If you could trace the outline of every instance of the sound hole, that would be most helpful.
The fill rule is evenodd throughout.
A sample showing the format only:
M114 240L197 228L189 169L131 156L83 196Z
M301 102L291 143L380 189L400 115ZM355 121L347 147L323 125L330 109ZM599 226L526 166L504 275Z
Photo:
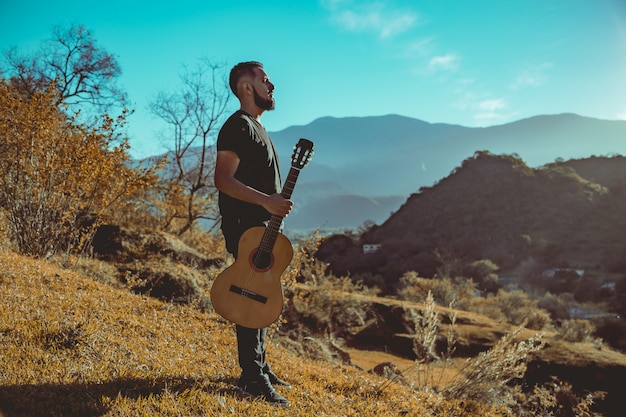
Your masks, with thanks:
M251 255L251 259L250 260L252 265L258 270L264 271L270 269L273 262L273 257L271 252L256 249Z

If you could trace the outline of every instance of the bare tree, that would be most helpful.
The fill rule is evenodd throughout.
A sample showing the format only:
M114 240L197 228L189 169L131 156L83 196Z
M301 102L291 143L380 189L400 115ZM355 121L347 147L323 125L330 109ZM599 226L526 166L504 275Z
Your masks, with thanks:
M150 105L152 112L167 123L171 128L165 141L173 145L169 152L169 161L165 168L166 176L165 188L162 192L160 211L164 219L164 228L181 235L193 227L198 220L211 221L214 228L219 218L216 202L216 190L213 181L215 162L213 149L215 144L218 124L223 118L230 98L227 74L223 63L217 64L202 58L193 69L186 68L181 76L182 87L175 93L160 92Z
M4 53L4 66L3 71L9 78L12 85L29 98L36 92L42 92L52 85L57 93L56 105L63 103L72 106L92 105L98 111L105 111L114 106L123 107L126 101L126 94L115 84L121 73L121 69L115 57L97 45L90 31L81 25L72 25L68 28L54 27L52 38L43 44L39 50L32 54L22 53L14 47Z

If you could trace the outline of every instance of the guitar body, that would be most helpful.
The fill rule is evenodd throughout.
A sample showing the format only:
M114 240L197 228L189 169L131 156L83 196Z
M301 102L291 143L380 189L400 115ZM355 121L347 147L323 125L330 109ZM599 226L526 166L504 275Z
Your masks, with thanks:
M254 227L247 230L241 237L239 243L237 260L216 278L211 289L211 300L217 313L226 319L239 325L250 328L261 328L268 327L280 316L283 306L283 291L281 281L281 276L293 257L293 249L289 240L283 235L278 232L271 254L271 260L259 267L255 265L255 258L261 241L266 231L266 227Z

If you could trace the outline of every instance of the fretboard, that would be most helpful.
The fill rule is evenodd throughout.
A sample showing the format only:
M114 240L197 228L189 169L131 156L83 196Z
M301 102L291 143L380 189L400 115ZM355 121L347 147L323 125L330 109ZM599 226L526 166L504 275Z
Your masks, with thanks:
M262 239L258 250L267 253L271 253L280 229L282 223L283 217L275 215L272 215ZM281 194L285 199L289 199L292 194L301 169L295 167L291 167L282 189Z

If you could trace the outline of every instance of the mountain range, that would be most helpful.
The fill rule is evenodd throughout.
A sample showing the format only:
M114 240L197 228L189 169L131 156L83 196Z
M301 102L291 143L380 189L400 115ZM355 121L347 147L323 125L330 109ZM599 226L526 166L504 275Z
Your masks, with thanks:
M281 157L283 172L287 172L293 145L302 137L312 140L316 144L312 160L301 172L293 197L295 208L285 221L288 230L315 229L355 229L367 222L379 224L387 219L413 194L440 181L478 151L510 155L520 158L530 167L538 167L556 160L577 159L595 156L626 155L626 121L602 120L571 114L537 116L506 124L488 127L466 127L452 124L432 123L397 115L340 118L324 117L303 126L292 126L277 132L270 132Z

